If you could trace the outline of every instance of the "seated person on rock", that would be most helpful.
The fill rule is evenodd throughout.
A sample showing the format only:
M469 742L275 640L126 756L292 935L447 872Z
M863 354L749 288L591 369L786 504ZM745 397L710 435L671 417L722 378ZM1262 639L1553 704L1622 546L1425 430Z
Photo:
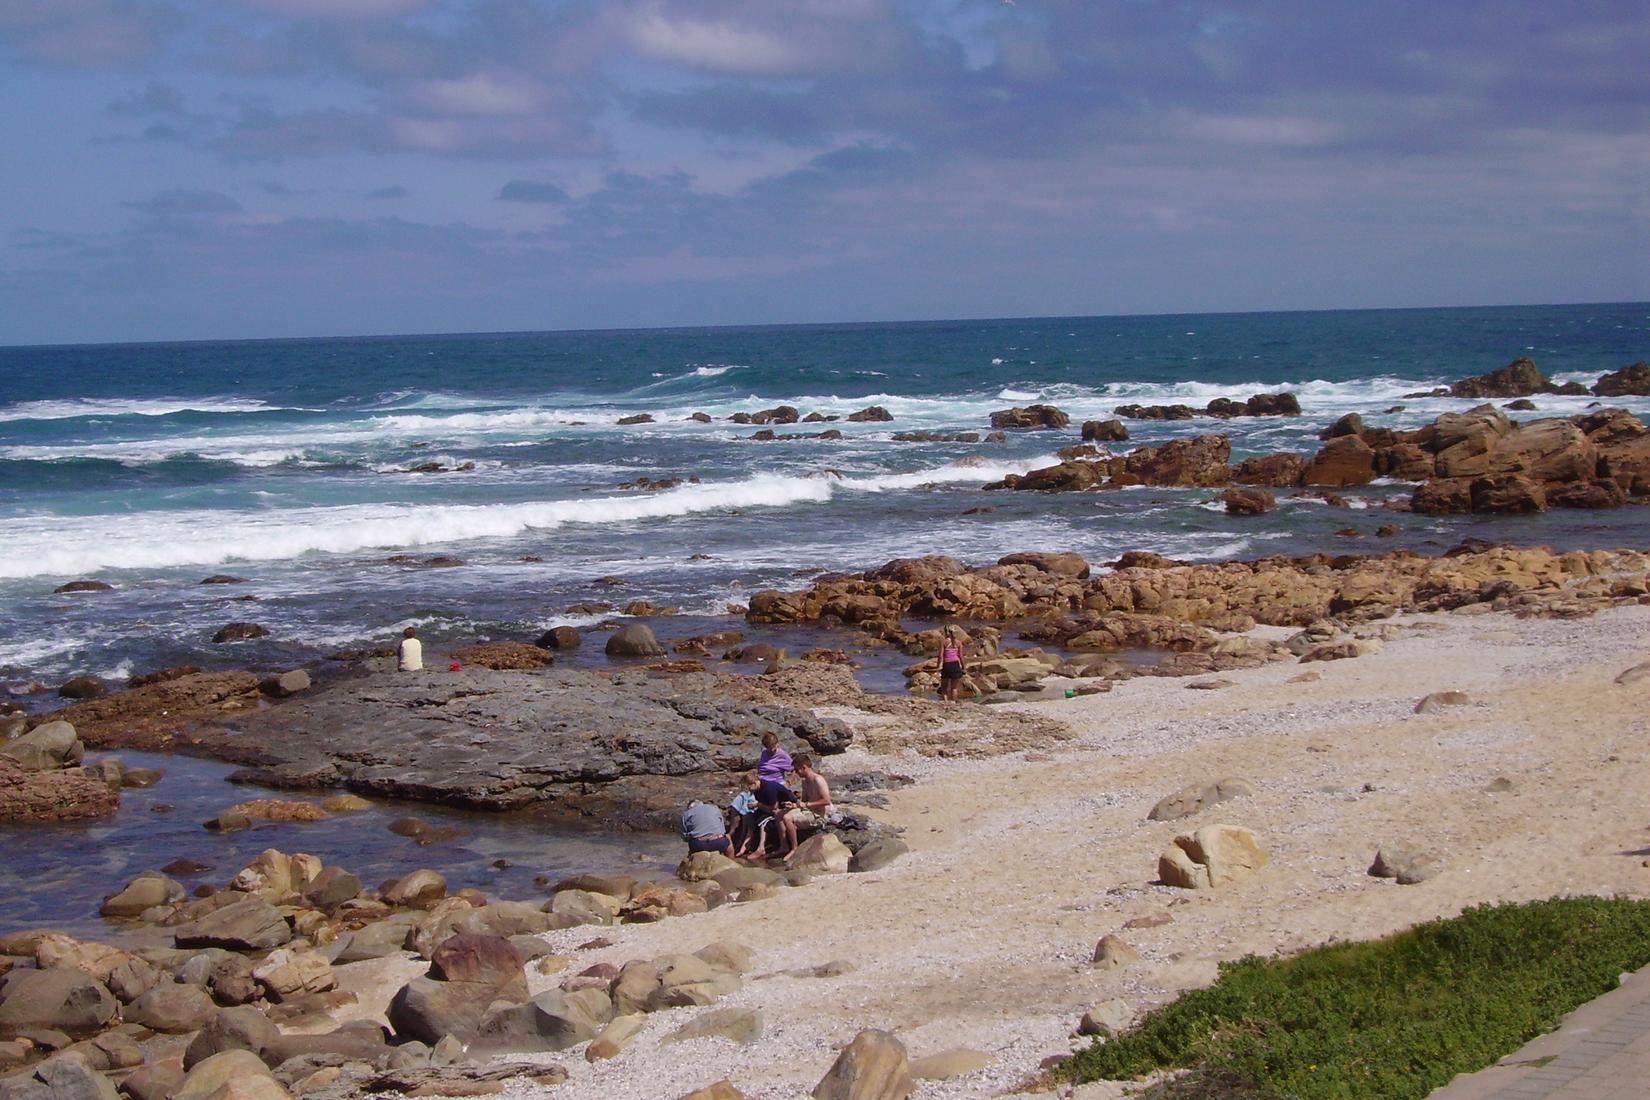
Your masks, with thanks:
M690 853L705 852L716 852L732 858L734 851L721 811L717 806L698 800L693 800L682 814L680 831L683 838L688 844Z
M754 848L758 841L758 808L755 795L761 784L757 772L751 771L742 776L742 789L732 797L729 808L733 816L732 842L737 853L742 854L749 848Z
M819 829L828 824L837 824L843 816L833 805L828 782L814 767L811 755L799 752L794 758L795 772L799 782L798 807L790 816L798 828Z
M756 849L748 854L757 859L765 858L767 854L767 841L770 830L778 832L779 847L774 854L780 857L787 855L797 846L796 825L790 818L796 806L796 796L780 782L765 779L760 782L755 794L759 817Z

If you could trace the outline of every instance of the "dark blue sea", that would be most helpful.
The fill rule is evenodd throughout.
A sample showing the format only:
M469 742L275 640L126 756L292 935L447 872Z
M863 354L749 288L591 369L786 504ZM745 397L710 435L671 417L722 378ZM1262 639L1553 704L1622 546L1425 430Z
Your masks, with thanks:
M1199 561L1334 548L1447 547L1468 533L1523 542L1646 546L1650 533L1642 508L1486 521L1399 515L1378 509L1401 485L1354 491L1350 512L1302 497L1261 518L1229 518L1206 491L1150 489L1057 496L983 491L985 483L1050 462L1054 450L1078 442L1078 424L1126 402L1204 404L1213 397L1293 390L1303 417L1129 423L1134 445L1208 431L1230 432L1236 455L1315 448L1315 432L1350 410L1374 424L1413 429L1463 401L1401 397L1530 356L1556 380L1585 379L1650 356L1650 304L1123 317L0 348L0 684L92 673L114 680L167 665L290 667L345 648L388 645L410 623L437 649L483 638L531 639L554 624L587 625L607 615L567 611L578 602L646 600L683 609L680 625L656 620L660 635L692 631L760 588L802 586L808 572L867 568L893 557L943 552L977 563L1020 549L1073 549L1099 563L1136 548ZM986 432L994 409L1048 401L1071 413L1070 430L1011 433L1004 443L899 443L895 432ZM783 405L843 420L773 428L777 433L840 430L843 439L757 442L728 416ZM259 641L214 646L211 635L229 620L257 621L272 633ZM109 581L116 592L54 596L55 586L80 577ZM1540 416L1578 413L1591 399L1539 397ZM641 477L698 479L660 492L619 487ZM875 404L889 410L890 422L848 423L845 415ZM244 585L201 586L215 573L239 575ZM465 563L448 569L416 564L439 554ZM1397 539L1369 537L1382 522L1403 527ZM1615 401L1650 415L1650 400Z

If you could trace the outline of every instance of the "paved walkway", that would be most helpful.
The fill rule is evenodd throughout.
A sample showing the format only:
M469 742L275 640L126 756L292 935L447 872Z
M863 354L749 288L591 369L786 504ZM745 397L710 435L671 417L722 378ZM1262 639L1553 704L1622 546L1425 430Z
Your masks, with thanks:
M1583 1005L1564 1018L1556 1030L1538 1038L1484 1070L1460 1077L1430 1094L1429 1100L1645 1100L1650 1097L1650 966L1628 976L1619 987Z

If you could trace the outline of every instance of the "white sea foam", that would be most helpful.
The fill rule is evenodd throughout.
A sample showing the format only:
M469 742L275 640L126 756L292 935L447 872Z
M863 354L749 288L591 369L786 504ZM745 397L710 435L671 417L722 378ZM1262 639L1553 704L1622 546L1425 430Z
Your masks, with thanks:
M222 414L269 411L276 408L263 402L223 398L85 399L29 401L0 408L0 421L52 420L88 417L141 416L155 417L190 411L214 414Z
M1042 396L1041 390L1024 390L1009 388L1004 388L996 395L999 400L1010 401L1029 401L1036 400ZM996 364L1002 360L994 360Z

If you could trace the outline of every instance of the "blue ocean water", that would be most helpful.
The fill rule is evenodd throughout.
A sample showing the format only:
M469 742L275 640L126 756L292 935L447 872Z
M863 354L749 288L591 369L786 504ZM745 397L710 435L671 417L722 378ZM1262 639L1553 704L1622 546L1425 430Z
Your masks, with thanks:
M1135 445L1207 431L1229 432L1237 455L1316 448L1316 431L1350 410L1374 424L1411 429L1464 402L1401 397L1529 355L1554 378L1587 380L1650 355L1650 304L1090 318L15 348L0 351L0 683L92 673L116 679L166 665L287 667L348 646L385 645L412 623L437 647L485 638L530 639L549 626L604 618L566 610L578 602L651 600L689 613L656 629L686 634L762 587L798 587L813 570L865 568L897 556L944 552L978 563L1021 549L1073 549L1100 563L1130 548L1202 560L1326 549L1444 548L1466 535L1568 545L1647 545L1650 528L1639 508L1491 521L1399 515L1378 509L1401 485L1355 491L1350 513L1303 497L1262 518L1229 518L1206 491L1147 489L1101 494L984 493L985 483L1050 462L1054 451L1077 442L1077 424L1127 402L1192 404L1287 389L1300 396L1303 417L1129 423ZM1055 403L1073 416L1070 430L1011 433L1004 443L900 443L895 432L986 432L991 411L1036 401ZM843 439L757 442L728 416L783 404L842 420L773 428L777 433L840 430ZM226 647L209 639L228 620L258 621L270 637ZM54 596L54 586L77 577L109 581L115 592ZM1540 415L1572 415L1592 399L1539 397ZM620 488L638 477L695 479L665 491ZM889 410L891 422L849 423L845 416L873 404ZM461 558L461 566L429 569L400 556ZM245 585L200 586L212 573L235 573ZM1400 524L1397 538L1374 539L1380 523ZM1650 415L1650 400L1612 401Z

